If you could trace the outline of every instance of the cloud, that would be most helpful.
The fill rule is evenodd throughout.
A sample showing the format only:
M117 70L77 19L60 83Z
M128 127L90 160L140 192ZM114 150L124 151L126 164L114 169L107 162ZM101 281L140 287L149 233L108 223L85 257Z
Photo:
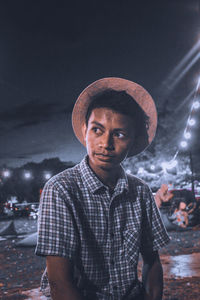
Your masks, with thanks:
M26 159L30 157L28 156L18 155L20 156L12 157L10 158L19 159Z
M21 123L13 127L13 129L19 129L25 127L37 125L41 122L39 122L35 120L36 121L31 120L23 123Z
M4 124L0 126L0 130L5 130L4 125L9 124L11 125L11 129L19 129L23 127L33 126L34 125L38 125L39 123L51 121L53 119L60 117L61 115L70 114L72 110L72 105L66 107L64 104L55 102L42 102L39 100L32 100L30 101L17 107L15 107L6 111L2 113L0 113L0 118L2 124Z
M1 153L1 156L3 156L5 160L6 159L28 159L35 155L39 155L49 153L49 149L50 150L48 145L38 145L38 146L33 148L27 147L28 148L24 151L19 150L18 152L14 151L5 153ZM40 147L42 148L39 148Z

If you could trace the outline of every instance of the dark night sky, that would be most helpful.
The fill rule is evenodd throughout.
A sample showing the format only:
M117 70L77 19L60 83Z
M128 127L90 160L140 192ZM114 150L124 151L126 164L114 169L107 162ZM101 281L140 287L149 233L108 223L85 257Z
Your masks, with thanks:
M169 159L173 157L182 135L192 101L192 92L195 88L200 74L200 12L199 1L195 0L129 1L125 0L79 1L53 1L13 1L0 1L0 159L0 165L19 166L26 162L33 161L39 162L45 158L58 157L62 160L78 162L86 151L74 137L71 126L71 113L74 102L81 91L90 83L100 78L111 76L127 78L144 86L154 98L159 114L159 126L157 136L152 146L159 145L163 150L163 157L168 155ZM200 149L198 121L197 128L194 132L191 142L192 151L197 154ZM200 123L200 114L198 110L197 115Z

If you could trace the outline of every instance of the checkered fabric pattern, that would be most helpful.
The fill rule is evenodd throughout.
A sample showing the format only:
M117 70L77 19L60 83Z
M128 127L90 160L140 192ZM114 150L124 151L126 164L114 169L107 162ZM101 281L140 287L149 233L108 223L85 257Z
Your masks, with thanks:
M44 188L41 198L38 231L38 241L36 249L36 255L57 255L72 260L74 268L74 281L86 299L97 299L101 300L116 299L133 299L140 291L141 285L137 277L137 267L139 252L144 252L151 248L154 252L169 242L169 238L164 227L150 189L144 182L133 176L126 174L122 169L122 175L118 180L114 192L111 196L108 188L96 176L87 164L87 155L81 163L70 169L66 170L50 179ZM46 270L42 278L42 291L49 291Z

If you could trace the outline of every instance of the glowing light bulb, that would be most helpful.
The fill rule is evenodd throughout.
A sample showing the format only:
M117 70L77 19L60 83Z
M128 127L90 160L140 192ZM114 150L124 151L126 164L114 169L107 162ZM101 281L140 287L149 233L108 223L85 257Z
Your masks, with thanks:
M182 148L186 148L188 144L186 141L181 141L180 145L181 145Z
M155 166L153 164L152 166L151 164L150 169L154 171L155 170Z
M186 132L185 131L184 136L186 139L190 139L191 137L191 133L190 132Z
M192 118L188 120L188 124L191 126L194 126L196 122L193 118Z
M51 174L50 173L46 173L44 176L46 180L50 179L51 178Z
M199 101L195 101L193 104L193 108L195 109L199 109L200 105Z
M3 173L3 176L6 178L10 177L10 171L9 170L5 170Z
M131 170L129 169L127 169L126 172L127 174L131 174Z
M30 179L31 177L31 173L29 172L25 172L24 175L25 179Z

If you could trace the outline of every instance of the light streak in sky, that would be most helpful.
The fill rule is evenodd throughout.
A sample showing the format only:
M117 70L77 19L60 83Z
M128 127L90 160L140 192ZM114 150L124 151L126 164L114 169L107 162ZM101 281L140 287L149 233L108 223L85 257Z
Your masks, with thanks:
M200 61L200 39L192 48L177 65L168 76L164 82L163 81L161 89L163 96L162 94L163 97L167 97L173 90L175 87L181 80L192 67L199 59ZM165 91L163 95L163 91L163 90Z

